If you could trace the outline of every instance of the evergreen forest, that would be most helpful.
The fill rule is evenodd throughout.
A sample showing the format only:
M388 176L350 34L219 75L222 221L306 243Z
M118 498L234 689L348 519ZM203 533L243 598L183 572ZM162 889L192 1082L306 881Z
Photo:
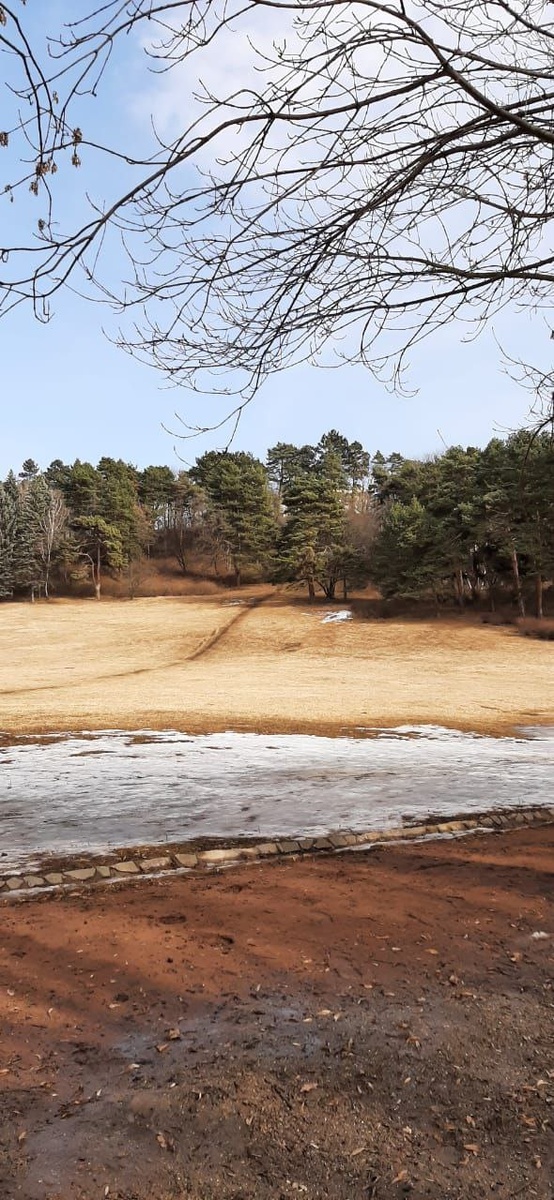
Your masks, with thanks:
M89 594L100 598L105 581L119 579L129 597L139 594L145 564L158 564L174 575L209 578L236 585L264 581L305 589L310 598L342 599L371 583L384 598L423 599L438 604L481 605L492 610L509 604L523 617L527 611L540 618L554 571L554 444L550 434L521 430L504 439L494 438L484 449L453 447L423 460L373 453L332 429L315 446L280 443L269 449L265 463L242 450L203 453L189 471L154 465L141 469L105 456L95 465L77 460L70 465L56 459L43 471L30 457L0 483L0 596L3 600Z

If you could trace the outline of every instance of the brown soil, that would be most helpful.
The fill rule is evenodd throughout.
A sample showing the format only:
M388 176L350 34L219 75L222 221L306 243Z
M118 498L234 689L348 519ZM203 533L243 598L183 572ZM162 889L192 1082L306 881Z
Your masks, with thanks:
M0 693L0 728L9 734L118 727L130 729L176 728L193 732L215 731L228 728L278 732L354 732L361 726L432 722L462 729L505 732L517 725L553 722L552 645L521 638L514 628L486 627L474 620L355 620L339 624L321 624L325 608L288 600L260 587L238 596L122 601L64 601L45 604L3 606L0 633L1 684Z
M291 863L254 866L206 879L187 877L2 907L0 1010L4 1037L0 1082L0 1193L5 1200L126 1200L240 1200L286 1198L480 1200L483 1196L548 1198L554 1165L553 1110L552 874L554 869L554 830L547 828Z

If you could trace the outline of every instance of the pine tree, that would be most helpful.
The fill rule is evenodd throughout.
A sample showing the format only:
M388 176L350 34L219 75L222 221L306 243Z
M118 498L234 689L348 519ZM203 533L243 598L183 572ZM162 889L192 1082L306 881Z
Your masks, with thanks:
M37 477L39 473L39 468L36 462L32 458L28 458L23 462L21 470L19 474L19 478L24 481L33 479Z
M290 443L280 443L268 450L266 461L269 480L275 485L278 494L281 499L286 488L290 486L295 476L300 472L307 472L315 468L316 462L316 451L313 446L305 445L301 447L297 447Z
M101 600L102 569L106 567L119 571L125 564L125 556L119 529L114 525L109 524L104 518L98 515L80 517L75 524L79 535L79 554L89 563L96 600Z
M393 500L386 506L379 535L373 547L372 566L372 577L385 596L418 597L429 591L436 592L449 570L448 549L439 523L415 496L408 501Z
M236 585L241 586L244 569L251 567L266 567L271 557L275 542L277 527L276 516L269 489L267 473L262 463L251 455L241 452L208 452L199 459L190 474L193 480L201 486L208 500L208 517L212 519L214 534L224 546L235 576Z
M5 483L0 483L0 598L10 597L13 593L14 585L14 554L17 532L17 518L18 514L17 497L17 489L13 475L10 475Z
M30 591L31 597L34 601L35 593L40 588L41 572L37 545L39 537L40 503L37 487L38 476L28 473L21 481L18 487L16 537L13 558L13 572L14 590L22 592Z
M99 489L97 513L101 515L108 524L114 526L119 530L124 560L127 563L138 556L147 537L145 514L140 508L138 500L139 474L135 468L123 461L104 457L98 463L97 472L99 479Z
M205 495L199 485L193 482L187 472L180 472L177 478L173 478L172 496L168 516L168 525L165 535L166 547L177 562L184 574L188 572L190 555L195 550L207 550L217 565L217 556L213 521L206 509L207 503Z
M167 549L167 534L174 524L176 489L176 478L174 473L169 467L161 466L149 466L138 474L137 485L137 499L147 517L149 544L159 537L163 539L165 551Z
M520 502L522 518L520 535L523 541L524 552L528 561L528 572L533 575L535 616L540 619L543 615L543 590L545 580L551 576L554 569L554 447L551 437L543 433L537 437L528 436L519 485ZM509 439L508 448L514 439Z
M346 557L351 549L348 541L344 489L345 480L342 464L336 450L323 450L312 470L299 469L292 476L284 489L283 496L286 518L278 543L276 578L291 581L297 580L306 583L309 596L314 599L317 584L329 599L334 598L338 581L345 576Z

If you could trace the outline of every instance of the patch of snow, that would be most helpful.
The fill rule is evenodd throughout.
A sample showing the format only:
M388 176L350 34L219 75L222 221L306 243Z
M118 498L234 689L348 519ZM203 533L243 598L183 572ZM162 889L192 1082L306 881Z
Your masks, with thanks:
M553 730L535 731L534 738L491 738L430 726L405 725L394 730L374 730L368 738L268 735L229 732L196 736L175 731L110 731L29 740L0 748L0 866L12 869L31 862L43 852L102 851L111 846L160 843L203 837L278 836L319 836L338 829L359 831L423 821L431 813L447 820L458 814L549 803L554 785Z
M352 612L349 610L330 611L323 617L321 623L329 623L340 622L352 619Z

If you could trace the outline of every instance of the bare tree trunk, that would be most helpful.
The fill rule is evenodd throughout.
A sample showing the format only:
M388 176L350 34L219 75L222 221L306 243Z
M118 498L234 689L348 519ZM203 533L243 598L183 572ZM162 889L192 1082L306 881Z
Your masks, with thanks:
M95 598L99 601L101 598L101 552L100 547L98 544L97 553L96 569L93 568L93 578L95 594Z
M464 593L463 571L461 567L457 567L455 573L455 591L458 605L463 608L465 600Z
M44 593L45 599L49 599L49 578L51 566L51 546L48 547L46 562L45 566L44 587Z
M514 545L512 545L510 553L511 562L516 596L519 612L522 617L525 617L525 604L522 590L517 553Z
M309 601L312 602L315 598L315 590L313 578L309 577L307 580L308 591Z
M535 614L538 619L543 619L543 583L541 571L540 571L535 574Z

